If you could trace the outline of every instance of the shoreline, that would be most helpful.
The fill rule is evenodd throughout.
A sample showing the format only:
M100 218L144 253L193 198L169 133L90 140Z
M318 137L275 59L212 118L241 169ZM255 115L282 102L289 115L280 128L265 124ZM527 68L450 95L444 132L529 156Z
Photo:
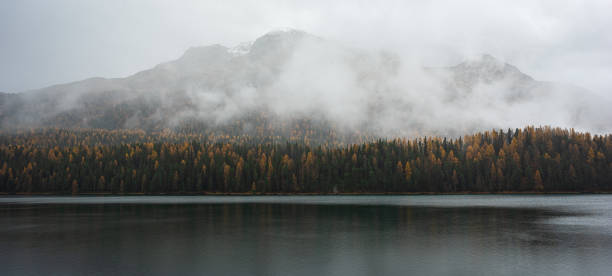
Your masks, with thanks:
M72 194L68 193L55 193L51 192L47 193L38 192L28 193L11 193L1 192L0 196L359 196L386 195L390 196L405 195L575 195L582 194L586 195L607 194L612 194L612 191L549 191L545 192L535 191L505 191L503 192L454 192L448 193L426 192L361 192L339 193L318 193L314 192L310 193L265 193L261 192L257 193L247 192L246 193L234 192L225 193L219 192L187 193L128 193L92 192Z

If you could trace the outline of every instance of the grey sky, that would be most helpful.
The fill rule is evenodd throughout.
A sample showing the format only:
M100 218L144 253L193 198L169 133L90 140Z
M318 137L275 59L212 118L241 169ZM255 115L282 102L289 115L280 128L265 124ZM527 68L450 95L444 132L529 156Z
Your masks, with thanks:
M490 53L515 65L537 79L572 83L609 96L612 92L612 1L515 0L511 1L362 1L349 0L335 1L198 1L124 0L2 0L0 4L0 91L15 92L97 76L106 77L122 77L178 57L189 47L219 43L229 46L254 39L270 30L281 27L291 27L357 47L396 51L423 65L447 65L459 62L465 57L482 53Z

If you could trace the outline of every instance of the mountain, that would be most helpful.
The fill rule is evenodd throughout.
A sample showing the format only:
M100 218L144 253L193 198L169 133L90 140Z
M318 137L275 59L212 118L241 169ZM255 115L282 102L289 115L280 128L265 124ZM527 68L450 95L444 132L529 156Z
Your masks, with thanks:
M282 30L268 33L251 42L242 43L234 47L215 45L189 48L181 57L127 77L114 79L96 78L19 93L0 95L0 124L5 129L49 126L117 129L128 128L155 130L169 128L182 131L238 135L245 134L287 137L311 135L324 139L328 135L369 136L433 134L459 134L492 127L518 127L528 124L547 124L601 130L607 128L610 116L601 101L587 91L573 86L537 81L513 66L486 54L451 67L435 68L410 68L398 55L388 52L373 52L352 48L297 30Z

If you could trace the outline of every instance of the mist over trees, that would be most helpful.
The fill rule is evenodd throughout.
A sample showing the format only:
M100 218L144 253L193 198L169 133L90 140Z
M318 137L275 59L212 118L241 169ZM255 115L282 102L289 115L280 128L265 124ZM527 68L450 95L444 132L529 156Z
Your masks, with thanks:
M455 136L495 128L514 128L529 125L550 125L600 133L610 132L611 113L609 100L583 89L569 85L539 81L500 59L489 55L466 57L465 61L449 67L424 67L408 57L390 51L369 51L342 44L297 30L290 29L268 33L251 42L232 47L214 45L190 48L179 58L124 78L108 79L96 78L15 94L0 94L0 125L4 130L34 127L71 127L114 129L143 129L149 131L160 131L166 128L182 131L187 130L208 134L223 132L228 135L260 135L255 129L264 127L267 135L290 136L292 126L307 121L311 128L324 132L333 131L351 136L416 137L426 135Z
M490 55L481 55L449 67L423 67L396 53L358 49L300 31L291 29L267 33L253 41L230 48L220 45L190 48L180 58L124 78L108 79L96 78L15 94L0 93L0 193L325 193L567 191L612 191L612 153L610 137L612 114L608 100L579 87L536 80L512 65ZM518 129L527 125L549 125L562 128L543 127Z
M282 143L254 141L247 137L184 135L172 133L150 135L140 131L121 130L117 131L49 129L39 132L4 135L0 140L0 193L111 193L115 194L136 193L156 194L162 193L378 193L427 192L585 192L612 191L612 136L577 132L572 129L526 127L522 129L489 131L454 139L434 137L384 140L348 145L311 145L301 142L286 142Z

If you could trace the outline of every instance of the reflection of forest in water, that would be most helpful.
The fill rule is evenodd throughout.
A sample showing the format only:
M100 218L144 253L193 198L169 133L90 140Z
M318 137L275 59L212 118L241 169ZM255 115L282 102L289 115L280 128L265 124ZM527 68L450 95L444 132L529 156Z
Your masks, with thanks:
M239 274L282 274L289 271L299 274L361 274L384 273L466 274L496 271L506 274L529 272L572 274L576 272L591 274L603 272L612 251L612 238L606 232L582 231L577 227L541 223L553 218L578 215L533 208L471 207L415 207L403 206L238 203L232 204L69 204L5 205L0 209L2 265L16 273L40 273L51 270L60 273L116 272L165 274L170 273L193 274L199 272ZM39 259L37 267L25 265L33 258Z

